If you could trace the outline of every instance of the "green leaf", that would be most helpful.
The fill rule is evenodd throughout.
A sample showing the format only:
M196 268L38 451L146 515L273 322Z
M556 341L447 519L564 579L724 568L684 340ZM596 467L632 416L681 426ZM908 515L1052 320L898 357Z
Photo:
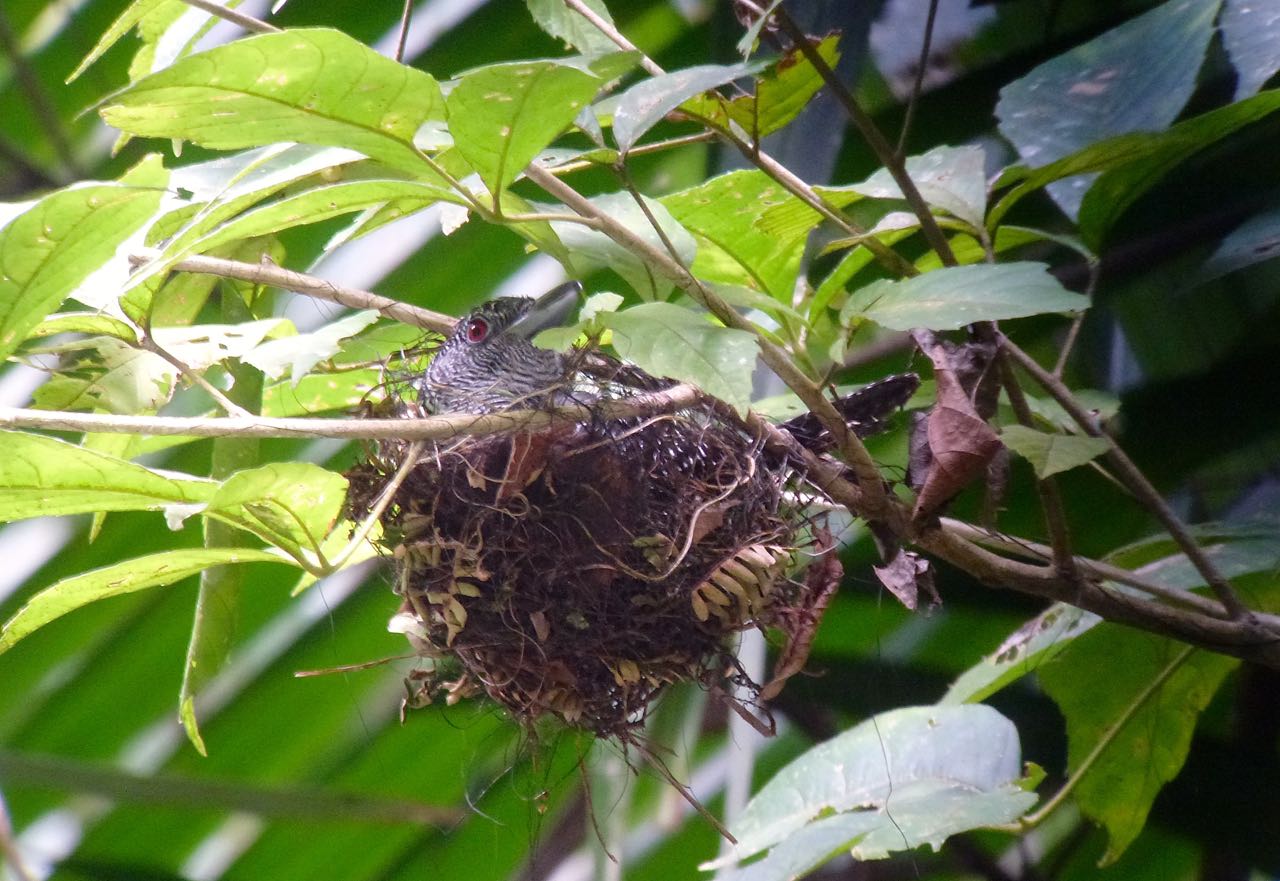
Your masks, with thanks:
M644 134L670 112L692 97L736 79L754 74L764 67L761 62L730 65L701 65L672 72L641 81L622 94L614 110L612 125L614 136L621 152L626 154Z
M1141 831L1156 793L1182 769L1199 715L1238 660L1111 624L1102 624L1073 641L1053 662L1040 670L1040 682L1067 719L1069 772L1082 775L1073 793L1082 812L1106 828L1110 842L1101 864L1114 862Z
M950 147L941 145L919 156L909 157L906 161L906 170L927 203L945 211L976 228L982 226L985 214L986 188L985 151L979 146ZM869 176L864 182L836 189L846 189L868 197L886 199L904 199L900 189L888 171L883 169Z
M331 373L314 373L304 376L295 384L290 381L271 384L264 389L262 415L269 417L309 416L328 411L351 411L362 401L370 398L370 393L386 380L383 370L369 368Z
M137 344L136 334L132 326L110 316L92 312L61 312L46 317L28 336L33 339L52 336L63 333L76 333L112 336L126 343L133 345Z
M665 297L675 285L669 279L655 275L646 262L602 233L579 224L554 221L550 225L575 258L582 257L585 262L609 267L625 279L643 298L651 300ZM593 197L589 200L598 208L656 249L666 252L666 246L630 192L618 192ZM644 197L644 202L673 246L681 263L687 266L695 261L697 244L693 236L675 219L662 202Z
M114 256L116 250L158 207L168 175L151 156L125 176L119 184L95 184L61 190L44 198L0 230L0 263L5 269L0 275L0 359L13 352L31 331L92 273Z
M996 111L1001 133L1013 143L1024 160L1039 166L1061 158L1105 138L1127 132L1163 130L1175 120L1195 88L1197 74L1212 34L1218 1L1171 0L1039 66L1024 77L1002 88ZM1078 178L1049 187L1051 194L1068 215L1075 217L1091 180Z
M526 4L532 17L539 27L552 36L561 40L584 54L601 54L615 52L617 48L613 42L592 23L561 0L526 0ZM584 4L611 26L613 21L603 0L583 0Z
M734 878L791 878L850 846L856 859L875 859L930 843L936 850L948 836L967 830L1013 821L1035 802L1037 796L1020 788L1021 759L1018 735L1012 723L988 706L974 705L912 707L885 712L804 753L780 771L754 796L730 830L738 840L727 858L712 865L743 859L769 847L779 874L749 867Z
M1104 440L1096 437L1046 433L1019 425L1008 425L1001 428L1001 440L1009 448L1032 464L1038 477L1043 478L1086 464L1106 452L1110 445Z
M605 312L597 315L598 320L612 331L612 344L620 356L656 376L669 377L693 384L744 412L748 406L751 392L751 376L757 351L754 335L745 331L713 325L697 312L666 303L648 303L617 312Z
M663 197L660 201L677 221L699 239L699 247L692 268L697 277L711 281L759 287L781 301L790 302L809 226L803 223L783 233L762 229L759 222L771 209L801 203L779 184L758 170L742 170L724 174L691 188ZM816 223L819 215L807 206L803 206Z
M103 511L158 510L172 504L199 504L211 497L216 488L214 483L165 475L136 464L42 435L5 431L0 433L0 446L5 452L0 458L0 483L5 489L0 495L0 522L43 516L52 516Z
M301 29L253 36L182 59L169 68L146 77L105 101L100 113L109 124L134 135L181 139L214 149L238 149L286 141L346 147L413 174L429 173L412 141L416 131L427 119L443 119L444 105L439 86L429 75L395 62L341 32L325 29Z
M310 463L274 463L239 472L227 479L211 498L204 513L236 525L288 551L295 552L300 548L317 550L340 514L348 482L340 475Z
M855 318L866 318L891 329L904 331L919 327L941 330L954 330L975 322L1010 319L1039 314L1083 311L1089 304L1088 298L1068 291L1051 275L1044 264L1028 262L950 267L899 281L877 281L851 294L841 312L841 321L845 324Z
M731 119L754 138L763 137L784 127L796 117L826 82L800 49L793 49L768 67L756 83L755 94L739 96L729 99L716 95L702 95L693 97L682 106L683 110L705 118L718 127L727 130ZM839 60L839 35L833 34L822 39L814 48L833 70Z
M491 65L474 70L462 76L449 94L447 101L450 129L454 136L456 149L467 159L495 198L519 175L536 155L569 126L603 83L599 77L576 66L547 60Z
M279 556L263 551L248 549L185 549L152 554L87 572L65 579L34 595L0 629L0 652L5 651L29 634L67 613L93 602L134 592L152 587L168 585L195 574L211 566L247 562L288 562Z

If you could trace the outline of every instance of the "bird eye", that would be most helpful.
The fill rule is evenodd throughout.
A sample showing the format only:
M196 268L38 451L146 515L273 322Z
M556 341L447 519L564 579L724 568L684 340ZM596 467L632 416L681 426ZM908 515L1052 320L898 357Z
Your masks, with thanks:
M466 338L469 343L478 343L482 341L487 337L490 328L488 322L480 318L474 318L469 321L466 327Z

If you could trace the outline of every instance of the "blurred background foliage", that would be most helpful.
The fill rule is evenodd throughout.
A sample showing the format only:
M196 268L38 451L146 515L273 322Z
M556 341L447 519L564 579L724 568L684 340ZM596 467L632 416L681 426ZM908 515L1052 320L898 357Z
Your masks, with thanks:
M686 878L717 851L717 834L658 780L627 775L616 752L561 733L532 742L491 707L473 702L397 715L409 660L298 680L295 673L402 655L404 640L384 627L395 606L386 570L368 566L344 572L291 600L294 575L276 566L252 566L234 656L201 707L207 759L188 745L174 717L195 592L194 581L95 604L46 627L0 658L0 789L28 864L54 878L587 878L607 870L589 814L622 851L626 878ZM1221 263L1223 239L1247 222L1265 226L1280 198L1279 117L1272 115L1188 158L1127 210L1106 236L1094 299L1068 372L1073 385L1108 391L1121 399L1118 432L1126 449L1189 520L1237 521L1280 512L1280 262L1258 259ZM944 566L939 585L945 604L926 616L902 610L870 574L875 548L857 532L845 555L846 579L821 628L807 675L793 679L777 703L782 734L754 747L728 735L725 713L691 692L669 695L655 723L676 772L716 811L733 765L752 761L757 784L806 747L884 709L937 701L955 677L990 653L1043 603L987 588ZM1108 874L1118 878L1256 878L1280 874L1279 678L1247 664L1232 672L1200 721L1186 767L1159 795L1146 830ZM15 203L82 178L112 179L156 146L137 139L112 156L114 136L88 108L125 84L136 41L129 36L69 86L63 82L125 6L122 0L6 0L0 11L0 198ZM997 169L1017 159L994 125L999 90L1034 67L1158 5L1148 2L1025 0L971 4L944 0L905 152L946 144L982 143ZM558 269L505 230L473 221L446 237L433 210L322 257L341 219L289 230L280 237L290 266L455 315L496 292L535 292L554 284ZM983 832L880 864L830 863L822 878L1095 878L1106 837L1067 808L1025 839ZM840 72L886 132L900 132L916 67L927 2L812 2L787 4L812 33L837 28L845 33ZM199 537L160 529L156 514L113 514L90 543L88 518L25 521L0 528L0 619L59 578ZM560 54L563 47L536 26L521 2L424 0L415 7L405 61L442 79L489 62ZM610 5L620 30L667 69L732 61L741 29L729 4L698 0L631 0ZM769 148L809 182L863 180L877 164L825 95ZM1155 522L1087 467L1062 475L1066 506L1080 554L1098 555L1155 532ZM1024 757L1059 775L1067 762L1063 718L1030 676L990 700L1019 727ZM398 34L399 5L295 0L269 16L276 26L332 26L389 53ZM712 145L632 160L638 188L655 196L697 183L741 160ZM1219 35L1210 46L1184 117L1227 102L1244 87ZM1018 463L1001 526L1012 534L1044 539L1028 466ZM264 457L346 467L356 449L336 442L267 441ZM1023 346L1052 364L1063 322L1031 319L1019 326ZM25 405L41 375L14 364L0 372L0 404ZM1016 223L1071 230L1047 193L1020 203ZM862 362L840 379L863 382L913 365L904 349ZM1090 267L1064 249L1044 253L1068 288L1084 289ZM207 441L173 448L162 467L207 474ZM289 307L299 327L333 320L337 308L306 299ZM877 441L872 450L885 461L902 460L900 433ZM459 811L458 819L423 823L422 802ZM620 288L605 269L586 280L588 290ZM585 173L574 184L589 192L615 183ZM206 40L226 40L236 29L219 23ZM182 163L214 155L186 144ZM373 342L388 350L405 342L403 334ZM1250 247L1275 249L1264 228ZM247 1L242 9L265 17L267 4ZM595 797L585 800L581 755ZM815 278L832 264L817 257Z

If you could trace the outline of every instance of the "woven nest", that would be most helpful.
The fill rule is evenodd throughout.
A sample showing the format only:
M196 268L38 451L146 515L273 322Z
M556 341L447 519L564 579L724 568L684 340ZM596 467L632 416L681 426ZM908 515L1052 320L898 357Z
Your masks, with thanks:
M442 694L450 701L483 692L528 725L548 715L601 736L625 736L641 725L655 697L669 684L691 680L710 690L745 686L749 698L760 691L735 665L731 636L745 628L774 626L803 605L806 586L786 578L805 523L782 493L792 469L766 455L737 427L708 414L684 412L637 419L558 425L534 432L474 438L426 448L382 515L384 539L397 565L396 591L404 598L392 628L404 631L419 654L435 660L419 677L417 695L422 704ZM352 514L370 511L407 454L408 444L387 444L350 472Z

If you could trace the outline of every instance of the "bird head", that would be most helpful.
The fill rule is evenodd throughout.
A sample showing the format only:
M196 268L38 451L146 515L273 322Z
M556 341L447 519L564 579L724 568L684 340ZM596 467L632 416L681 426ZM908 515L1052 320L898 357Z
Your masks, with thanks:
M541 330L563 324L575 307L581 284L569 281L538 298L502 297L484 303L462 318L432 360L419 387L421 398L433 412L462 412L485 413L504 409L540 406L564 377L565 363L561 354L534 346L530 340Z

